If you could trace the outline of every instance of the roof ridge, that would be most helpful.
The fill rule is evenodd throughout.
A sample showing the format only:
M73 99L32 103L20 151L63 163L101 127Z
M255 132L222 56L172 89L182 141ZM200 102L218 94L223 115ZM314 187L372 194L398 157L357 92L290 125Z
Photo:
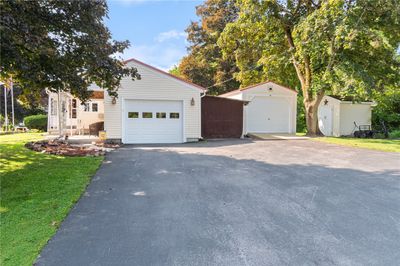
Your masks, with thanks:
M140 64L153 70L166 75L173 78L186 83L193 86L198 87L196 88L200 89L205 92L207 91L207 89L201 86L186 80L182 78L178 77L160 69L143 62L138 60L134 58L131 58L124 61L122 62L125 64L126 64L130 62L135 62Z

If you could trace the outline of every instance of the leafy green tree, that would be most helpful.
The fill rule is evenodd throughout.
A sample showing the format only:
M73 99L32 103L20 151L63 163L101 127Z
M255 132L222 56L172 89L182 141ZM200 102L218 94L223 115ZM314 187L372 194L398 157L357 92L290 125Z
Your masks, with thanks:
M188 34L187 39L191 45L188 48L189 54L183 58L179 66L179 71L182 77L191 81L204 87L209 87L209 94L217 94L229 91L239 87L239 83L235 80L233 75L237 70L234 58L227 56L223 57L221 50L216 43L221 33L224 29L227 23L232 22L236 19L238 10L234 0L206 0L204 4L200 5L196 8L196 13L200 18L200 22L192 22L186 30Z
M378 129L382 127L382 122L384 122L388 130L392 131L396 130L400 130L400 88L399 90L400 85L394 86L387 87L382 90L379 90L374 93L374 99L377 105L373 107L372 118L373 128Z
M43 0L33 1L5 0L0 2L1 69L0 78L6 80L12 77L14 81L31 92L39 92L45 88L55 91L69 90L73 94L85 101L90 95L87 88L90 84L95 83L108 91L111 96L117 96L117 90L123 76L130 76L134 79L140 77L135 68L127 68L119 59L112 55L123 52L129 45L128 41L119 42L111 39L111 34L103 22L108 10L106 0L64 1L51 1Z
M243 85L267 79L273 79L302 91L308 134L318 134L317 111L320 102L325 94L353 95L367 99L375 88L392 84L399 80L399 61L396 57L396 50L400 44L400 6L397 0L290 0L283 1L272 0L238 0L240 10L238 19L226 26L218 41L226 57L234 55L240 71L237 77ZM257 64L262 65L262 72L252 70L249 66Z
M32 96L28 93L23 93L23 90L17 85L15 85L13 95L14 95L14 99L15 123L17 124L22 121L24 117L28 115L39 114L45 114L45 106L47 103L47 95L43 90L41 97ZM0 85L0 116L5 117L5 111L4 89L4 85ZM11 123L12 111L12 106L10 94L10 90L7 93L7 103L8 115L9 123ZM0 126L4 122L0 120Z
M169 73L174 75L178 77L182 77L182 73L181 75L180 70L178 66L176 65L174 65L169 71Z

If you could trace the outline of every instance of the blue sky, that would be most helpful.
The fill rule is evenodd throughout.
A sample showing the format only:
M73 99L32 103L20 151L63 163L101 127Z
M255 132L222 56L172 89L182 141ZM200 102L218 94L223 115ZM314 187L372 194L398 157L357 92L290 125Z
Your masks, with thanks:
M168 70L182 58L186 53L186 35L184 31L191 21L198 20L195 11L195 7L204 1L190 0L108 0L109 12L109 18L105 22L112 34L114 40L129 40L132 46L126 50L122 56L123 59L134 58L164 70Z

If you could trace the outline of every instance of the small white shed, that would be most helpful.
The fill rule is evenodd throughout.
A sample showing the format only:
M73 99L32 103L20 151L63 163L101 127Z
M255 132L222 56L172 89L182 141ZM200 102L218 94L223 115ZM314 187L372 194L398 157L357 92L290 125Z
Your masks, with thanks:
M270 81L244 88L220 95L222 97L237 99L250 102L244 107L243 114L244 118L243 127L244 134L253 133L287 133L292 134L296 133L297 94L297 92L291 89Z
M355 123L358 125L371 125L371 118L373 102L361 102L343 101L330 96L324 96L318 108L318 122L320 131L326 136L335 136L335 137L352 135L356 129Z

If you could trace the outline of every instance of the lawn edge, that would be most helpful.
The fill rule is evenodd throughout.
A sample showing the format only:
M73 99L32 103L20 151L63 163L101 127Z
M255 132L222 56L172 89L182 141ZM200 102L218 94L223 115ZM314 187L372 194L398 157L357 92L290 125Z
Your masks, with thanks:
M335 143L325 139L326 140L322 139L324 137L317 137L313 138L309 138L309 140L325 143L335 145L347 147L357 148L367 150L377 151L389 153L400 153L400 151L391 151L378 148L365 147L359 146L354 145L345 143Z
M105 155L100 156L95 156L101 159L98 166L89 177L87 184L85 185L80 193L79 197L75 200L68 210L64 217L60 220L60 223L56 226L56 230L55 231L45 242L42 246L38 248L38 251L36 256L32 263L33 266L37 265L37 261L40 257L41 253L43 250L58 232L60 228L65 220L70 214L71 211L82 198L86 191L88 187L91 183L98 170L99 170L103 163L105 158ZM52 156L61 156L59 155L49 155ZM28 148L24 147L25 148L29 150Z

